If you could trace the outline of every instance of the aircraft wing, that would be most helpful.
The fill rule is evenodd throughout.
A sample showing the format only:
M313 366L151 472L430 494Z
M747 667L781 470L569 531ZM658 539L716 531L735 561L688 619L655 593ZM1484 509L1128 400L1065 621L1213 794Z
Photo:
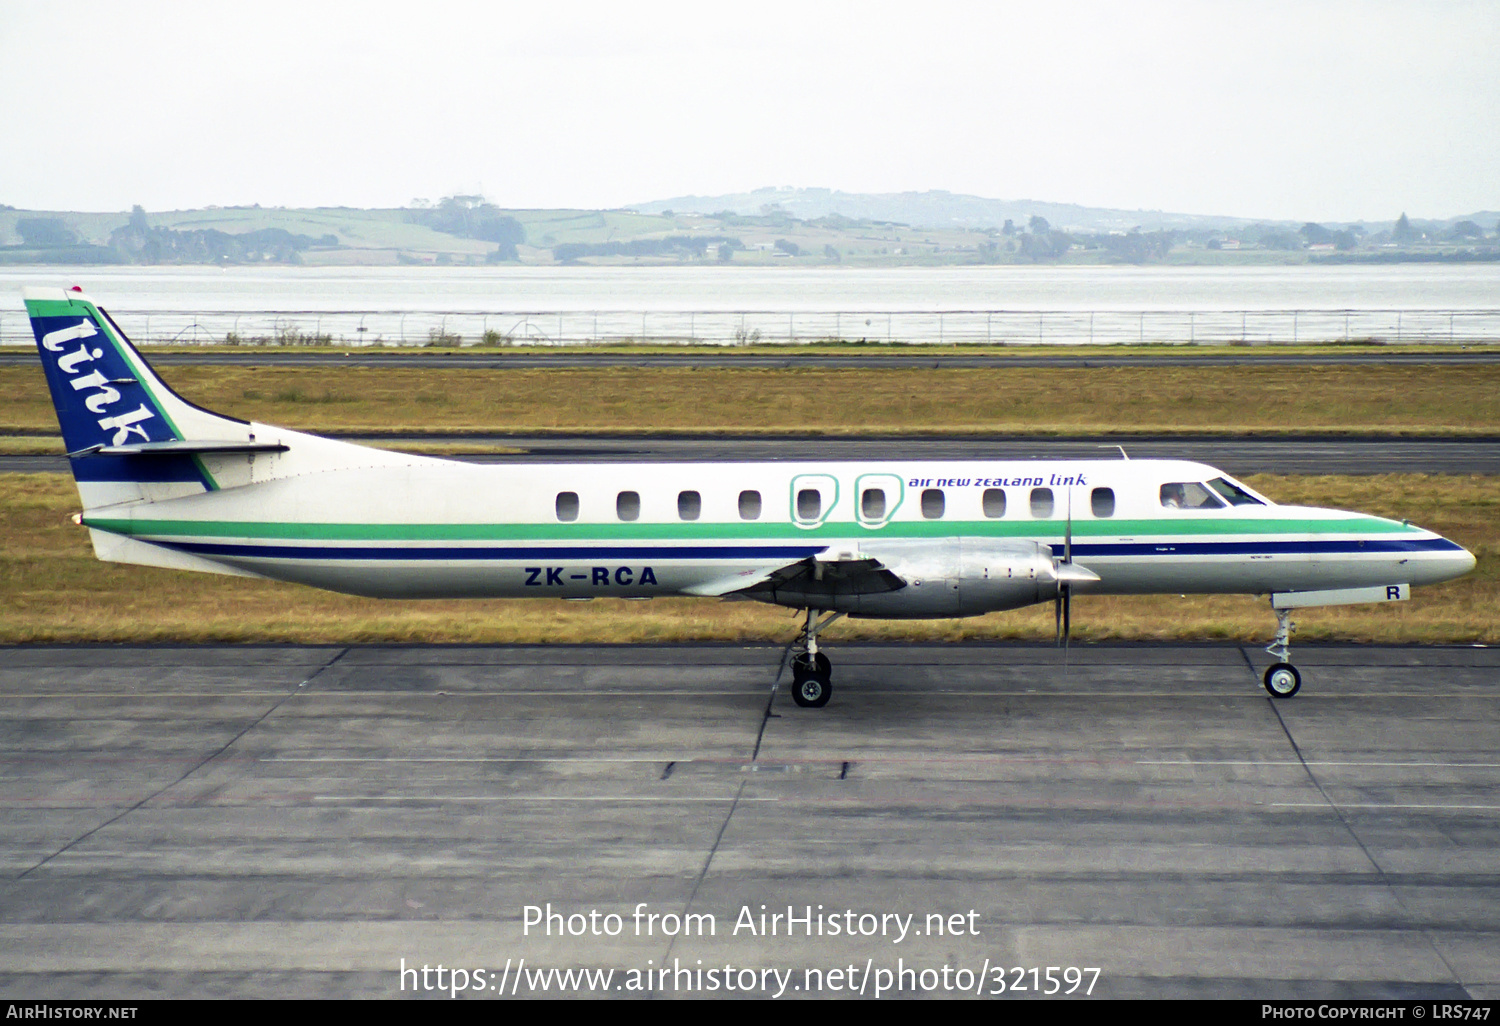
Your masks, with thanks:
M828 558L824 552L783 566L729 576L684 589L686 593L700 596L733 598L751 590L779 589L795 584L810 585L831 595L873 594L898 590L906 586L906 581L873 558Z

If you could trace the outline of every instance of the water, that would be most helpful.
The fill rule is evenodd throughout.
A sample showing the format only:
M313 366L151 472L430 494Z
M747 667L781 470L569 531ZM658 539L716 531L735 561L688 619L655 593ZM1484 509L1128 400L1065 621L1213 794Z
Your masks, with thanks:
M18 293L20 285L81 285L140 342L220 341L231 332L243 338L329 335L348 342L422 343L441 335L476 343L487 331L518 341L549 343L606 340L806 341L822 338L951 342L1305 341L1371 337L1405 341L1492 340L1500 337L1500 264L1371 266L842 268L628 267L37 267L0 269L0 341L29 342Z

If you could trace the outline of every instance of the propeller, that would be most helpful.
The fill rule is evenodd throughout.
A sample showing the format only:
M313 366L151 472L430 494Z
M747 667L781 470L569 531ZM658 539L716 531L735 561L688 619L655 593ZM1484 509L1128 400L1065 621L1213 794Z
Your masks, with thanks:
M1055 627L1058 646L1067 651L1069 645L1071 626L1071 586L1066 572L1058 575L1057 594L1055 600ZM1072 488L1068 487L1067 510L1063 556L1058 568L1071 567L1071 549L1072 529L1071 522Z

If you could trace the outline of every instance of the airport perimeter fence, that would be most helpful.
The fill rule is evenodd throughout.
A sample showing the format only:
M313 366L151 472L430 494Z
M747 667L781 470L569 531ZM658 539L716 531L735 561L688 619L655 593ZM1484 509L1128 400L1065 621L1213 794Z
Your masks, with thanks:
M146 345L468 346L618 344L805 344L821 342L935 344L1121 344L1142 343L1232 345L1362 342L1397 343L1500 343L1500 309L1308 310L1086 311L1025 310L760 311L542 311L520 312L326 311L211 312L131 311L113 314L132 341ZM0 311L0 345L32 343L29 323L20 311Z

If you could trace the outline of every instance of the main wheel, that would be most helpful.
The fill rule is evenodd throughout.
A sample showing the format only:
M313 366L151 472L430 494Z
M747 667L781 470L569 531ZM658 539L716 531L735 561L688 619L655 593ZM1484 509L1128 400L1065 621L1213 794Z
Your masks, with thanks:
M792 695L796 704L801 707L820 708L826 705L831 697L832 687L827 678L799 672L793 679Z
M1271 696L1277 698L1289 698L1297 694L1301 685L1300 673L1290 663L1276 663L1269 667L1264 676L1264 686Z
M792 665L794 675L803 675L821 677L825 682L831 679L831 663L828 657L822 652L818 652L811 660L806 653L799 654L793 658Z

